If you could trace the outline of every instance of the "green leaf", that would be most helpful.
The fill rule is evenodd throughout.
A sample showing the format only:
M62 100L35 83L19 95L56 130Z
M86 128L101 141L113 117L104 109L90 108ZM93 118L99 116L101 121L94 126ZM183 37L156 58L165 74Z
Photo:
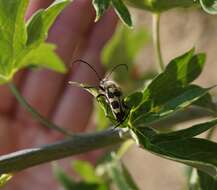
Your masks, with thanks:
M216 127L217 121L217 119L216 119L206 122L194 125L191 127L184 129L172 132L166 133L161 133L157 135L154 139L156 141L158 141L158 138L160 138L159 140L165 139L166 141L169 140L171 140L170 141L179 139L180 140L190 138L199 135L204 132L214 127Z
M135 108L141 103L143 95L142 92L134 92L134 93L126 97L125 100L126 105L131 109L132 112L134 108Z
M202 70L205 60L205 54L198 54L194 55L194 49L192 49L184 54L172 60L161 74L158 75L145 89L143 93L143 99L137 108L131 111L131 121L133 125L147 125L169 116L177 111L181 110L185 108L201 98L201 97L205 96L210 88L204 89L198 86L194 85L188 85L193 81L199 76Z
M198 1L190 0L155 0L123 0L127 3L132 6L140 9L147 10L154 12L162 12L172 8L176 8L181 7L183 8L193 6L198 4Z
M53 165L53 172L58 181L63 185L64 189L69 190L73 190L74 186L75 183L73 179L67 175L66 174L64 170L60 168L57 164L53 164L52 167Z
M210 14L217 14L217 0L199 0L202 7L204 11L205 11Z
M117 158L115 154L112 154L108 163L106 163L106 168L110 177L115 184L119 190L138 190L138 188L136 184L130 175L127 169L121 161Z
M22 68L26 67L30 65L39 66L51 69L58 72L64 73L66 72L66 68L64 64L54 51L55 49L55 45L46 43L41 43L39 46L34 49L27 49L27 53L26 51L24 55L19 63L18 68Z
M65 173L65 171L55 164L53 167L54 174L57 179L63 186L65 190L97 190L102 190L106 189L102 187L102 185L95 183L80 182L76 182L70 177Z
M164 72L157 76L148 86L145 90L144 93L144 101L145 101L151 98L153 100L152 104L156 106L160 106L160 105L174 97L178 95L180 89L186 86L197 78L200 74L203 68L205 61L205 54L200 54L194 55L194 49L191 49L190 51L172 60L165 69ZM163 94L163 96L159 96L159 94Z
M20 69L28 66L34 64L38 66L43 66L54 70L60 72L65 72L66 70L64 65L54 52L54 46L42 42L46 39L48 30L54 21L56 17L60 12L71 0L57 0L49 7L45 10L41 10L33 16L26 26L24 17L26 9L28 5L29 0L12 0L14 1L1 0L0 3L0 65L0 84L6 83L12 80L15 73Z
M99 19L104 13L108 8L110 4L111 0L92 0L92 3L96 11L96 16L95 21L98 21Z
M176 139L169 137L173 135L171 133L167 139L167 136L160 136L157 132L150 128L145 127L133 128L133 130L136 135L138 139L139 144L145 149L159 156L164 158L182 163L196 168L200 170L205 172L211 176L217 179L217 143L212 142L204 139L196 138L183 138L175 140Z
M5 186L7 182L12 178L12 174L3 174L1 175L0 176L0 188L4 186L4 184Z
M212 96L208 93L206 94L195 102L194 103L193 105L201 107L210 111L214 113L216 113L217 109L217 107L215 103L212 99Z
M106 118L105 114L105 110L103 109L101 105L98 104L98 102L95 102L94 109L94 113L96 117L96 120L97 124L96 122L97 127L96 130L99 131L105 129L109 127L110 121L109 122L108 118Z
M85 182L99 182L100 180L101 179L97 176L96 176L94 167L88 162L87 161L75 160L74 162L73 160L72 166L75 171L80 175Z
M28 37L27 44L28 46L31 45L43 42L47 37L47 34L49 29L53 23L56 18L65 7L67 5L72 1L69 0L56 0L55 2L46 9L44 11L43 9L36 12L30 19L27 24L27 29Z
M215 179L212 177L211 177L205 173L201 171L196 172L198 173L199 178L200 190L216 190L217 188L217 179Z
M14 60L16 57L20 52L24 48L27 36L25 31L24 14L28 4L28 0L15 0L11 1L5 0L1 0L0 3L0 50L1 48L0 55L0 77L1 81L0 82L4 82L8 80L11 76L11 70L13 69L14 65Z
M136 60L136 59L144 46L149 39L148 31L143 28L139 28L135 30L132 30L123 25L119 25L119 26L116 31L115 34L103 50L102 55L102 60L103 64L105 64L109 71L110 70L116 65L119 64L126 64L128 67L128 72L123 69L125 68L121 68L117 70L113 73L114 80L118 82L124 90L125 94L127 92L131 92L135 90L135 88L143 87L145 78L146 77L142 78L142 76L138 77L138 75L137 74L135 78L135 69L137 69L136 64L135 66ZM149 77L151 77L152 78L153 77L149 75Z
M136 126L142 125L143 126L147 126L156 122L177 112L178 111L182 110L190 105L201 97L205 95L210 89L210 88L205 89L195 85L192 85L179 90L180 92L166 102L164 102L164 104L160 106L153 106L153 101L152 99L143 103L136 108L136 109L132 110L131 118L130 119L132 124Z
M129 27L131 28L132 27L132 23L131 16L127 8L123 2L122 0L111 0L112 5L114 8L116 12L119 17L123 22L124 23Z
M145 42L147 42L149 38L148 34L146 30L142 28L140 28L136 30L132 30L122 25L119 25L119 26L111 40L107 44L103 50L102 55L102 59L104 64L105 64L111 68L115 65L117 64L113 62L116 62L120 64L127 64L130 69L131 67L135 61L136 56L137 56L139 51L144 47Z

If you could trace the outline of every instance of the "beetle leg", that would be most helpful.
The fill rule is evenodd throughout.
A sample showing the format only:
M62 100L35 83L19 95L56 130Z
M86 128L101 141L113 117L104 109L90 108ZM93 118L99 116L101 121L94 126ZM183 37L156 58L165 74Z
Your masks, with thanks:
M109 100L108 99L106 96L107 95L102 94L98 94L96 98L97 100L97 102L100 97L104 97L106 101L107 104L109 104ZM110 106L106 105L106 111L105 109L106 113L105 116L110 119L113 120L115 120L110 116L109 116L108 112L109 114L109 107Z
M88 89L97 89L99 87L95 86L83 86L83 88Z
M119 122L114 126L113 125L113 130L114 130L122 124Z
M100 97L104 97L106 99L108 98L103 94L98 94L96 97L97 101Z
M125 109L129 109L129 106L123 101L125 100L122 100L122 104Z

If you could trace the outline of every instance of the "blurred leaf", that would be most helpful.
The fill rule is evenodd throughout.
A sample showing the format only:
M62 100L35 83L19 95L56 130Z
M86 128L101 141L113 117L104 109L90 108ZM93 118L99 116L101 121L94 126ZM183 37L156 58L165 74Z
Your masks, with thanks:
M142 127L138 128L134 127L133 130L136 135L138 139L139 144L143 146L143 148L159 156L164 158L182 163L196 168L207 173L217 179L217 143L212 142L204 139L196 138L186 138L182 137L186 134L185 130L183 135L180 133L178 134L176 139L170 136L173 136L172 131L170 134L164 135L159 134L154 130L150 128L146 127Z
M66 174L64 170L60 168L57 164L53 164L52 167L53 165L53 172L58 181L62 184L65 190L73 190L74 186L75 183L73 179Z
M0 57L0 83L6 83L10 81L13 77L16 72L23 67L27 67L33 63L42 66L61 72L66 72L65 66L59 58L54 53L54 46L52 46L43 42L46 39L48 30L54 21L56 17L60 12L71 0L59 0L55 1L52 5L45 10L41 10L32 17L26 27L24 17L29 0L12 0L14 1L1 0L0 3L0 50L1 48ZM28 63L27 61L31 60L31 63Z
M202 7L204 11L205 11L210 14L217 14L217 0L199 0Z
M133 140L131 139L128 140L121 144L121 145L117 151L116 153L116 157L119 159L121 159L127 152L132 145L135 144Z
M141 28L137 30L131 30L124 26L120 25L116 31L115 35L114 35L110 41L103 50L102 57L103 62L107 67L111 68L118 64L124 64L128 65L130 71L134 63L135 63L135 59L139 52L144 46L145 42L149 39L147 32L143 29ZM124 73L119 73L124 80L126 78L126 74Z
M104 184L91 183L80 181L82 182L76 182L63 171L59 166L55 165L54 164L53 169L54 173L59 182L61 183L65 190L108 190Z
M7 182L12 178L12 174L3 174L1 175L0 176L0 188L6 185Z
M138 88L143 87L144 83L144 80L153 76L150 72L144 73L143 76L140 76L140 72L136 72L141 70L139 66L135 65L137 57L147 41L148 41L149 37L148 33L145 29L141 28L134 30L132 30L120 24L115 33L115 34L103 50L102 55L102 62L107 65L105 66L110 70L115 66L119 64L126 64L129 68L127 72L121 68L115 71L113 75L114 80L120 84L125 94L127 93L131 93Z
M132 23L131 16L128 9L125 5L122 0L111 0L112 6L113 6L115 11L119 17L123 22L124 23L129 27L132 27Z
M189 169L189 174L188 179L189 177L188 182L188 189L191 190L200 190L199 179L197 172L197 169L196 168L188 167Z
M38 47L34 49L30 49L28 52L20 62L18 66L21 68L25 67L31 64L34 66L44 66L42 67L53 69L53 70L59 72L64 73L66 72L66 68L65 67L60 59L54 51L55 47L55 45L46 43L41 43Z
M198 4L198 1L190 0L155 0L124 0L125 2L134 7L141 9L148 10L154 12L162 12L172 8L184 7L188 7L193 6Z
M111 1L112 0L92 0L92 3L96 11L96 16L95 21L98 21L101 16L102 16L109 6Z
M119 190L138 190L138 188L134 181L127 170L127 169L121 161L117 158L115 154L112 154L110 158L110 161L105 164L107 165L105 165L109 175Z
M25 46L27 36L25 28L24 15L25 12L28 4L28 0L14 0L9 2L8 0L1 0L0 3L0 50L1 48L0 55L0 82L2 83L6 82L11 79L12 76L15 71L15 60L18 54L22 51Z
M95 172L95 168L88 162L87 161L75 160L74 162L73 160L72 166L75 171L80 175L85 182L99 182L101 179L97 176L96 176Z
M28 35L27 46L32 45L36 43L40 43L44 41L47 37L47 34L49 29L55 20L56 18L65 7L67 5L72 1L68 0L56 0L46 9L42 9L36 12L30 19L27 24L27 31Z
M217 179L215 179L212 177L201 171L198 171L199 180L200 186L200 190L217 190Z
M104 108L103 110L102 106L98 105L98 103L96 103L94 107L95 108L95 112L94 112L96 116L97 127L96 130L102 130L108 127L110 123L108 119L106 118Z

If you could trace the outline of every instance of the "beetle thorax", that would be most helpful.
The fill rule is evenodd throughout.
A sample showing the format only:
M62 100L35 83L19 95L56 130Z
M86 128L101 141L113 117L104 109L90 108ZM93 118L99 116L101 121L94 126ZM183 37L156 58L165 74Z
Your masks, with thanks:
M119 88L117 84L113 81L109 80L103 80L100 82L100 86L104 89L113 88Z

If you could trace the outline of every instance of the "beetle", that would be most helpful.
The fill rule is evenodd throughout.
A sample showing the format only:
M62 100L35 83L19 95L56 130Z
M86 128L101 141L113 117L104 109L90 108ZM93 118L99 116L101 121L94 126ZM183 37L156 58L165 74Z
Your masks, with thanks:
M93 70L99 80L99 85L97 86L87 86L79 85L83 88L89 89L94 88L98 90L100 92L99 93L96 97L97 100L101 97L105 98L106 103L107 103L110 108L113 115L117 123L115 126L115 128L119 126L124 122L128 115L129 111L129 110L126 104L125 104L123 95L122 91L120 87L117 83L112 80L109 79L110 75L114 72L113 71L117 69L118 67L123 66L128 70L128 68L126 64L120 64L115 66L111 69L110 73L107 74L106 77L102 78L97 72L94 67L93 67L87 62L81 59L80 59L73 61L73 63L72 64L76 62L80 62L85 64L89 66L89 68ZM112 120L115 120L107 114L106 113L106 117L108 117ZM106 109L107 113L108 113L108 108ZM74 84L72 81L71 84Z

